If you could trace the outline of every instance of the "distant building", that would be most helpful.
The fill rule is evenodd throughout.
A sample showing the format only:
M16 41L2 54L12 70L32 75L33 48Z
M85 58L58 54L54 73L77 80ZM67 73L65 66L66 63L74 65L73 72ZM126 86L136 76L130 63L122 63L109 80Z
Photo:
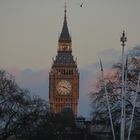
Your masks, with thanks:
M79 90L79 73L76 60L74 60L72 53L72 40L68 30L66 12L66 8L65 6L64 17L64 21L62 31L58 40L58 48L56 57L53 61L53 62L49 75L49 97L50 109L52 113L56 114L61 112L65 107L69 107L72 108L74 115L76 116L78 111L77 108L78 108Z
M96 121L91 123L90 128L90 133L92 137L93 138L98 140L99 139L110 140L114 139L112 137L112 133L111 128L109 124L106 124L108 123L103 121L97 120Z
M76 126L77 128L81 129L85 129L85 128L89 131L91 123L91 121L86 119L86 118L82 116L79 116L75 118Z
M76 127L79 128L86 128L85 122L85 118L81 116L80 116L75 119L76 123Z

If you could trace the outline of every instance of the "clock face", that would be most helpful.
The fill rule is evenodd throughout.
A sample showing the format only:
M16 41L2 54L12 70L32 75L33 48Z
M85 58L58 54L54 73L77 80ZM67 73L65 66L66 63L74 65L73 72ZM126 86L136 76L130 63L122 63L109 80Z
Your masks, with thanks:
M63 50L66 50L67 48L66 44L65 46L64 44L62 47Z
M64 95L70 94L72 87L70 82L66 80L62 80L60 81L59 81L56 88L59 94Z

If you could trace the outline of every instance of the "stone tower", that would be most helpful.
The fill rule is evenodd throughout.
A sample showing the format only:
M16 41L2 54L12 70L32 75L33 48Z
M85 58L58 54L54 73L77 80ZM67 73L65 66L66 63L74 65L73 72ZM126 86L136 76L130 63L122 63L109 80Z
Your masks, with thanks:
M53 61L53 62L49 75L49 100L51 112L55 114L56 113L60 113L63 109L68 107L71 108L72 108L74 115L77 115L78 102L79 96L79 74L77 66L76 60L74 60L72 53L72 40L68 30L66 12L66 8L65 6L64 15L64 20L61 34L60 35L58 41L58 48L56 57Z

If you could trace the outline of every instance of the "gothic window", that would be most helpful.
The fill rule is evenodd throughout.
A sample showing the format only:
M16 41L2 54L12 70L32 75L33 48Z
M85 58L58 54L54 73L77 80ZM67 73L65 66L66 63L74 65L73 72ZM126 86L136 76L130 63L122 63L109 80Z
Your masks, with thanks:
M57 104L56 106L56 113L57 111Z
M61 73L64 74L64 70L62 69L61 68Z
M68 75L68 70L66 70L66 75Z
M58 75L62 74L61 73L60 69L58 69Z
M61 109L59 104L59 112L61 112Z
M73 75L73 70L71 70L71 74Z

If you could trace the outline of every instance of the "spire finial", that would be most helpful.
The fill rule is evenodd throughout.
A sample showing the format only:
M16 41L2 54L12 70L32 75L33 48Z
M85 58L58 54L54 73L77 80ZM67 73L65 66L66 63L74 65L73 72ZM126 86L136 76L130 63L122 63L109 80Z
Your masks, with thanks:
M65 1L64 10L66 16L67 8L67 4L66 0Z
M122 46L123 46L127 45L125 43L127 42L127 38L125 34L125 30L123 30L122 37L120 39L121 43L122 41Z
M67 19L66 15L67 9L67 5L66 0L65 0L64 11L64 20L63 24L62 31L59 38L59 42L64 41L71 42L71 36L70 36L67 24Z

